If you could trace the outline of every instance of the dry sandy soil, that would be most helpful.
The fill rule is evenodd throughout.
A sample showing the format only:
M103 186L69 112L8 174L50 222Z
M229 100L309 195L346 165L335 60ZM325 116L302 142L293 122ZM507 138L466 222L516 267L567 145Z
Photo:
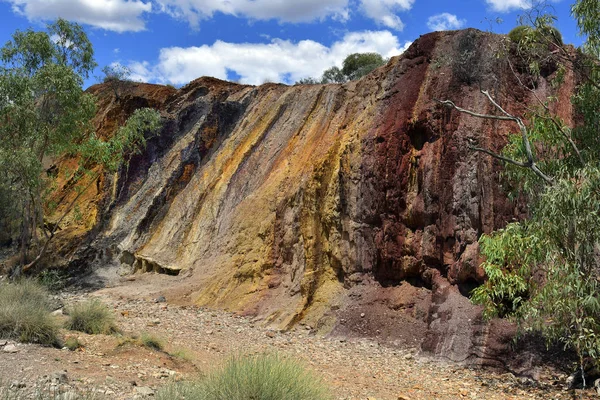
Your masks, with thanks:
M396 348L367 339L325 336L316 333L308 326L300 326L288 332L280 332L267 328L262 322L225 312L172 304L161 298L161 290L171 277L148 274L115 281L113 287L92 291L64 292L55 296L59 303L67 305L96 296L114 309L122 336L88 335L64 330L64 336L76 336L85 347L75 351L0 341L0 378L4 386L19 390L19 398L26 398L29 393L43 388L67 393L57 397L66 400L76 391L96 390L100 398L121 399L135 399L152 398L155 391L172 380L192 379L210 371L232 355L249 354L275 351L301 360L318 374L332 390L335 399L415 400L420 399L568 399L597 398L594 391L568 390L564 387L566 376L546 368L540 368L539 380L517 377L508 372L462 366L424 356L415 348ZM163 351L152 350L127 339L144 332L163 339L165 343Z

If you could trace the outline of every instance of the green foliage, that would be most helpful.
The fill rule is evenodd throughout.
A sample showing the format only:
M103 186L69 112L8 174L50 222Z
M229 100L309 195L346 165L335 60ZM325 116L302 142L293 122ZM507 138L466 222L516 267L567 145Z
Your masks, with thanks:
M129 78L131 71L126 67L119 64L111 64L113 65L106 66L101 69L104 75L102 78L102 82L108 84L114 94L118 102L125 88L129 83Z
M23 280L17 283L0 284L0 337L16 339L22 342L40 343L46 345L57 345L59 341L58 337L59 325L51 314L51 306L48 292L36 282L29 280Z
M290 400L313 400L330 399L331 397L322 381L295 361L275 355L260 355L256 356L234 357L229 360L224 367L198 382L176 383L167 386L158 391L156 398L160 400L195 399L211 400L248 399L275 400L283 399Z
M64 343L64 347L68 348L70 351L74 351L84 347L82 343L79 341L77 337L71 336L67 338L66 338Z
M310 85L322 83L320 81L314 78L309 77L307 78L303 78L297 81L295 84L300 85Z
M325 70L320 80L313 78L303 78L296 82L296 84L316 84L320 83L324 84L333 83L343 83L361 78L377 68L384 65L387 61L380 54L374 53L356 53L348 55L344 60L342 69L336 66L333 66Z
M341 71L349 80L354 80L359 79L375 69L385 64L386 62L380 54L376 53L355 53L346 57L343 63L343 67Z
M92 299L80 303L67 309L66 312L69 318L65 325L67 329L79 331L91 334L111 334L117 332L118 330L115 324L115 320L114 315L110 309L98 299Z
M139 340L142 345L146 347L154 350L161 351L164 349L164 341L161 339L155 336L145 332L143 333L142 333Z
M0 138L0 230L4 232L3 241L8 243L17 238L22 255L21 262L26 265L31 259L30 251L41 249L28 268L40 259L54 235L55 229L50 229L48 237L42 239L40 234L44 223L44 203L54 187L55 175L44 172L43 161L66 154L80 155L80 165L67 180L71 182L79 197L96 178L91 171L99 163L113 173L126 161L125 157L144 148L146 137L157 131L160 121L158 113L148 110L136 111L131 120L110 140L104 142L94 135L91 121L95 113L94 98L82 90L83 81L95 67L92 46L80 25L60 19L48 25L46 31L38 32L31 30L15 32L12 38L0 51ZM121 82L126 72L122 69L111 68L104 71L109 78ZM51 213L59 204L51 204L45 211ZM67 205L64 216L73 209L74 203ZM90 177L84 185L82 177Z
M56 292L62 289L66 286L68 276L67 276L65 272L55 269L49 269L41 272L37 277L38 282L52 292Z
M343 83L347 81L348 80L347 76L345 76L339 68L335 66L334 66L324 71L324 72L321 79L321 83L327 84L328 83Z
M509 39L516 44L524 43L533 33L533 28L528 25L519 25L512 29L508 34Z
M574 128L567 127L551 110L550 103L556 99L547 98L538 110L532 110L528 118L527 139L521 133L512 135L502 153L506 157L523 163L526 159L526 143L532 149L537 167L550 179L546 182L528 168L507 164L503 175L512 197L528 200L529 218L523 222L509 224L504 230L480 237L481 250L486 259L483 265L489 280L473 292L472 300L484 305L486 316L506 316L514 319L526 330L539 331L550 342L560 342L577 353L583 370L585 356L600 360L600 239L600 140L597 133L600 126L600 67L595 58L583 56L583 62L575 64L576 72L586 77L572 100L576 111L582 118L582 123ZM588 35L587 54L600 54L600 3L578 0L573 7L581 32ZM541 43L540 37L551 37L551 43L558 43L558 34L550 24L552 17L547 16L532 27L522 27L508 35L517 45ZM572 65L564 64L559 67L565 70Z
M508 37L513 44L517 55L521 58L522 65L518 66L523 72L527 72L537 77L544 72L554 71L557 67L553 51L563 46L563 40L560 31L553 25L555 21L555 17L548 14L541 14L532 21L528 21L531 25L523 24L516 27L508 33Z

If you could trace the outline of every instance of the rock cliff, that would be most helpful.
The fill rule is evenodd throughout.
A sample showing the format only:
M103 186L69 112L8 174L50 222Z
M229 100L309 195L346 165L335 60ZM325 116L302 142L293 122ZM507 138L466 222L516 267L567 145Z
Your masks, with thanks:
M483 321L465 295L485 278L479 266L478 238L526 212L506 199L499 176L501 165L485 155L468 150L469 142L498 151L515 126L465 116L439 106L433 99L450 99L461 106L483 114L496 112L479 90L486 89L510 112L523 115L525 104L533 104L533 94L519 85L520 73L511 71L510 52L503 55L505 37L472 30L433 33L420 37L407 51L359 81L343 84L290 86L271 84L253 87L203 77L178 90L155 85L131 84L117 102L108 86L98 85L88 89L100 99L96 124L101 135L109 135L136 107L149 106L159 109L166 123L159 136L149 140L145 153L137 156L116 176L104 176L84 202L90 216L88 240L79 260L94 257L102 264L120 263L139 273L150 272L180 275L181 279L165 291L168 298L255 315L284 329L301 321L315 329L351 335L372 335L391 342L422 345L425 350L459 361L486 354L487 349L505 338ZM551 65L537 81L535 94L542 98L555 94L559 99L555 107L564 120L571 121L570 99L576 80L569 72L557 90L550 85L554 72Z

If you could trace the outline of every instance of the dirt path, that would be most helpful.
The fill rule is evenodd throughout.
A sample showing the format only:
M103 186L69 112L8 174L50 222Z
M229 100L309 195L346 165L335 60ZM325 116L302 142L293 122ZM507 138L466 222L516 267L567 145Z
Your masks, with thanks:
M94 336L65 331L66 336L76 336L85 346L82 350L74 351L46 348L35 345L12 345L8 342L0 351L0 377L4 385L21 386L25 392L45 385L65 391L93 387L110 399L134 399L151 398L152 392L170 380L192 378L210 370L224 361L230 355L275 351L301 359L318 373L332 389L336 399L416 400L421 399L550 399L595 398L592 391L567 391L561 384L566 378L543 370L539 383L479 368L467 368L420 356L416 349L400 349L383 346L366 339L359 340L316 335L309 327L300 326L290 332L277 332L266 328L258 321L224 312L170 304L162 301L156 285L140 278L139 282L127 282L123 285L90 293L63 293L57 297L66 305L91 297L98 297L115 309L118 325L124 332L124 337L98 335ZM165 351L155 351L136 344L126 338L146 332L165 341Z

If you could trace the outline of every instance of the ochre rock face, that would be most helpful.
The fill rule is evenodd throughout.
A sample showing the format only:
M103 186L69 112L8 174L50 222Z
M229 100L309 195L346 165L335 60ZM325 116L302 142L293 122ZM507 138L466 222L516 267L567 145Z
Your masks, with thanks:
M107 177L94 246L99 249L112 245L111 255L138 270L180 274L195 303L256 315L284 328L302 320L311 327L351 334L381 335L385 340L410 342L407 337L426 338L423 348L458 360L471 354L474 347L486 345L487 329L464 294L484 279L479 260L478 238L523 215L523 208L508 201L500 185L500 164L485 155L467 149L470 142L499 152L513 126L500 122L477 119L440 107L433 99L449 99L463 107L481 113L497 112L478 90L487 89L507 111L521 115L525 104L533 104L533 94L521 87L504 57L498 57L504 37L471 30L425 34L404 53L359 81L343 84L291 86L268 84L256 88L202 77L176 92L151 85L136 85L136 100L107 103L99 112L99 127L113 114L125 115L147 95L147 104L159 108L166 121L160 136L149 141L146 153L133 158L129 168L116 177ZM557 92L550 88L551 73L538 79L536 93L541 99L552 94L559 97L561 118L571 121L570 99L575 79L568 74ZM184 292L173 287L164 289L175 299ZM91 91L102 93L101 85Z

